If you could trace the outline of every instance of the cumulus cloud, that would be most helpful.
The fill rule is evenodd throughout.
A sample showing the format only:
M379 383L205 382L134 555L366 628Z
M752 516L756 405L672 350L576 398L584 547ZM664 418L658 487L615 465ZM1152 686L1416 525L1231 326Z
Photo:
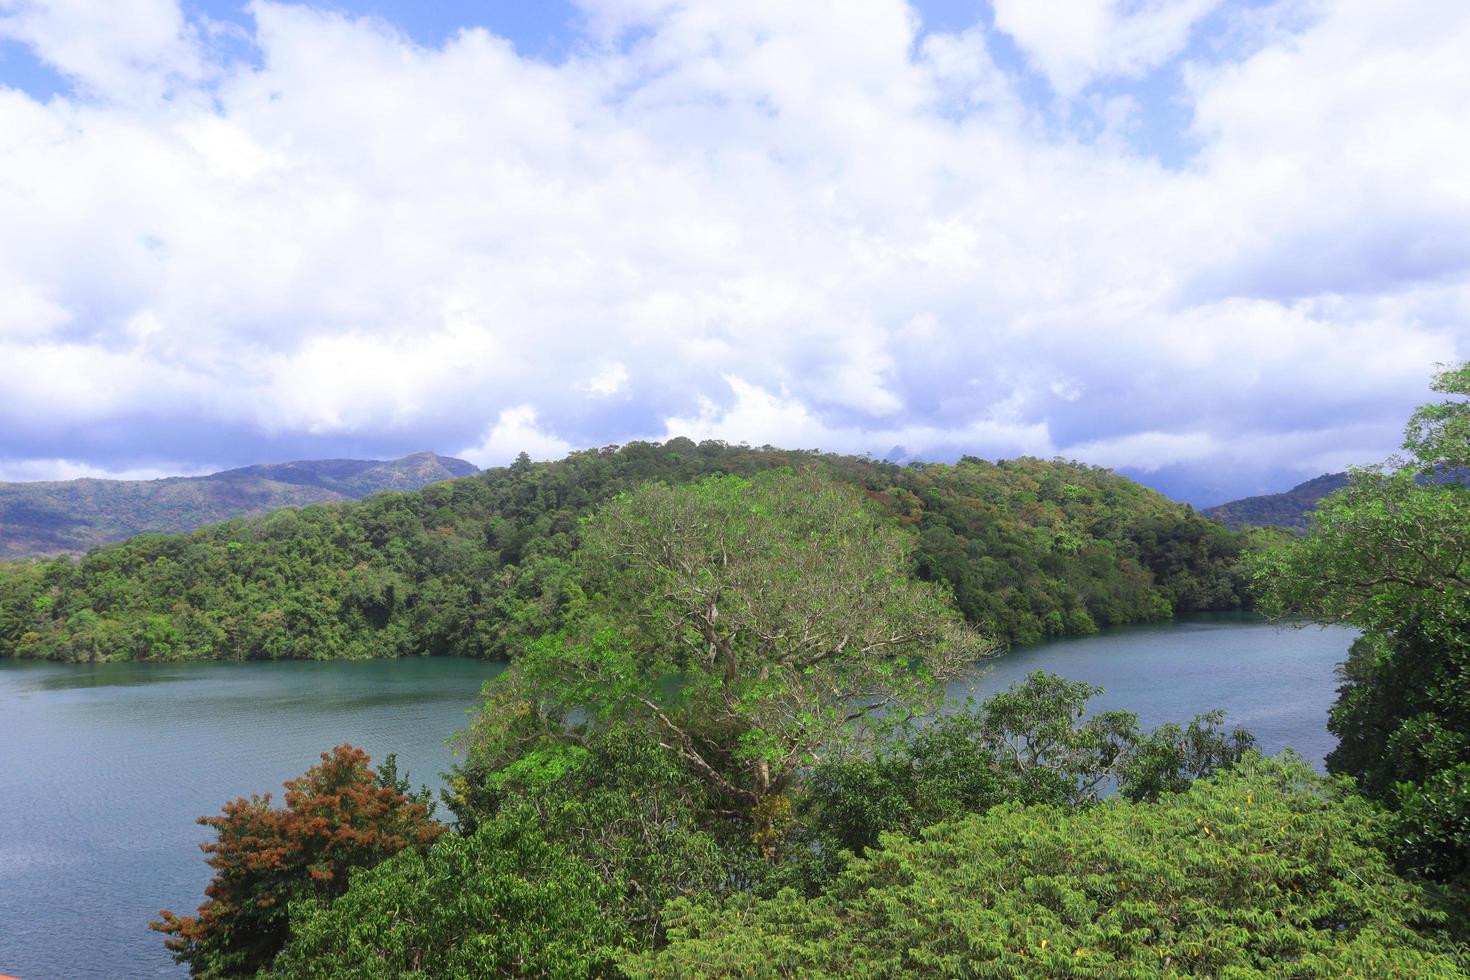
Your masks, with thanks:
M712 439L726 442L859 453L870 452L875 445L922 446L952 456L963 454L965 447L983 443L1006 455L1050 455L1053 448L1044 424L1025 424L995 411L948 429L922 424L893 427L864 428L823 419L787 390L775 393L731 375L725 378L734 401L724 406L702 397L697 416L665 418L662 438L686 437L698 441Z
M1050 0L1044 4L1028 0L992 0L996 27L1010 35L1060 96L1071 97L1095 79L1138 75L1159 66L1184 49L1194 24L1221 4L1223 0Z
M102 4L91 0L0 0L0 40L13 40L30 45L39 57L80 84L91 95L107 99L130 100L160 96L172 86L197 81L207 74L195 30L188 26L176 0L108 0Z
M628 370L619 362L614 361L606 365L577 386L579 390L595 395L607 397L618 394L626 388L629 378Z
M482 466L499 466L511 463L522 451L535 460L547 460L563 457L574 448L571 444L539 428L537 410L528 404L503 410L480 444L464 448L458 455Z
M478 29L423 47L384 22L311 5L254 0L244 58L221 54L207 26L171 0L0 0L0 32L73 80L73 91L44 100L0 84L0 455L41 474L58 457L117 472L166 460L223 466L291 455L380 454L461 446L476 463L673 434L861 452L901 445L918 457L1058 453L1162 475L1196 500L1285 479L1351 451L1384 456L1434 362L1465 356L1470 309L1470 139L1460 119L1470 92L1470 8L1449 0L1234 5L1210 0L1071 0L1064 6L996 0L993 23L929 34L904 0L582 1L585 32L556 65L523 57L508 40ZM1197 156L1170 170L1133 144L1062 126L998 54L1003 41L1015 45L1061 96L1176 66ZM1201 30L1235 39L1198 53Z

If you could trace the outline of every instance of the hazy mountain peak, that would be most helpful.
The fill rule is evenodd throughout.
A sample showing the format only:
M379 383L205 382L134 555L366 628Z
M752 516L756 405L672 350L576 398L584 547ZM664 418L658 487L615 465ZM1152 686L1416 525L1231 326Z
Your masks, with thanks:
M26 483L0 483L0 558L81 551L141 533L186 531L202 525L284 507L361 498L385 491L412 491L432 483L476 474L479 468L463 460L424 450L395 460L326 459L255 464L198 477L178 477L144 481L83 479Z
M1308 521L1307 515L1314 510L1322 498L1348 484L1349 478L1346 473L1330 473L1303 482L1284 492L1248 497L1203 509L1202 514L1236 531L1248 526L1277 526L1302 531L1306 529Z

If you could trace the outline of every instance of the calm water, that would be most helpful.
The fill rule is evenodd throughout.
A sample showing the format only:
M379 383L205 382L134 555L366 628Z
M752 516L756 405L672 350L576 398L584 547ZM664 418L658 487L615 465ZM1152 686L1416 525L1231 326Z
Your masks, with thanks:
M279 801L282 783L319 761L319 753L346 740L367 750L376 760L392 750L415 782L435 785L454 759L443 740L464 727L483 680L499 672L502 665L454 658L417 658L394 661L157 665L149 664L63 665L0 662L0 972L29 980L188 976L163 950L160 936L145 927L161 908L193 912L210 875L197 846L207 832L192 821L238 796L271 790Z
M437 775L453 761L443 739L462 727L482 681L502 669L494 663L438 658L372 662L74 666L0 662L0 971L28 979L182 976L145 924L162 908L191 912L199 903L209 873L196 846L206 831L192 822L235 796L272 789L316 762L320 751L347 740L378 757L393 750L416 782L438 783ZM1291 746L1318 764L1333 743L1323 724L1335 691L1334 665L1344 657L1352 633L1340 629L1279 631L1244 617L1206 617L1176 623L1109 630L1095 637L1034 646L996 660L978 680L951 686L954 694L993 692L1032 670L1045 669L1107 687L1096 707L1130 707L1147 726L1220 706L1256 732L1267 752Z
M1111 628L1091 637L1063 640L1020 649L994 661L978 679L950 684L951 696L983 695L1003 689L1033 670L1044 670L1106 689L1090 703L1091 710L1126 709L1137 713L1145 729L1167 721L1186 722L1199 712L1224 707L1227 727L1242 723L1256 735L1263 753L1275 753L1291 747L1321 770L1323 760L1337 741L1324 727L1339 684L1333 669L1344 659L1357 631L1342 627L1275 627L1248 613L1196 615L1171 622Z

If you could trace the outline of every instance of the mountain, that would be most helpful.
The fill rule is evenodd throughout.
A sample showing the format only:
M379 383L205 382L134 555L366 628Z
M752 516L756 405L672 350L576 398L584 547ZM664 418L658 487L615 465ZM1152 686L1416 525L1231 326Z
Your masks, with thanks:
M675 439L579 452L554 463L518 463L407 493L294 509L203 527L183 535L148 535L93 550L80 560L0 562L0 656L60 659L355 658L442 654L505 658L555 625L560 609L580 596L575 559L583 517L612 497L652 480L675 485L725 473L746 478L778 468L812 468L860 490L895 522L915 531L913 572L948 584L964 617L1003 643L1091 633L1102 625L1159 619L1183 611L1238 608L1247 601L1237 565L1246 538L1112 471L1076 463L1027 459L993 462L967 457L954 465L915 463L902 466L866 458Z
M1240 530L1248 526L1276 526L1304 532L1308 523L1307 516L1322 498L1348 484L1349 478L1345 472L1323 475L1300 484L1285 492L1244 498L1203 509L1200 513L1234 530Z
M395 460L316 460L254 465L198 477L177 477L145 481L90 479L0 484L0 559L82 551L144 533L175 533L238 517L259 514L285 507L359 499L382 491L412 491L436 482L475 474L478 467L464 461L424 451Z

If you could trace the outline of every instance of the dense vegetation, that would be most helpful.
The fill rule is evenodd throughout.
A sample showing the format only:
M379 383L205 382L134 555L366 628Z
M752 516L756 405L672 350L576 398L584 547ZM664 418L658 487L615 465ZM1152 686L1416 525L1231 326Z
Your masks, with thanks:
M1320 476L1302 483L1284 492L1244 498L1202 509L1201 514L1233 530L1242 530L1252 527L1279 527L1298 532L1306 532L1310 521L1310 516L1324 497L1346 486L1350 481L1347 473L1334 473Z
M361 502L287 510L174 536L146 535L75 559L0 564L0 656L81 660L145 658L332 658L448 654L508 658L549 627L571 595L571 560L581 538L580 520L601 503L649 481L679 485L714 474L750 475L775 468L811 469L858 488L899 526L917 535L911 558L921 578L947 583L964 618L1002 644L1089 633L1101 625L1159 619L1179 611L1236 608L1244 602L1244 585L1237 567L1246 540L1151 491L1099 467L1031 459L901 467L866 459L676 440L588 451L545 465L523 460L479 475Z
M739 835L722 836L717 815L698 814L712 829L660 865L639 830L667 828L688 810L665 815L644 800L604 797L596 810L623 818L618 830L556 819L564 802L586 819L575 789L606 780L601 753L534 791L519 790L471 834L449 834L426 854L408 851L354 877L347 893L332 903L293 904L291 938L269 975L282 977L671 976L1066 976L1245 975L1463 977L1463 952L1440 929L1442 917L1417 886L1393 874L1379 845L1382 816L1345 786L1316 777L1300 759L1248 757L1235 767L1154 802L1111 801L1087 806L991 800L914 834L888 833L865 853L834 852L821 876L747 856ZM665 903L653 931L639 921L649 884ZM534 818L538 807L553 818L544 829Z
M1470 364L1438 374L1435 389L1454 397L1418 409L1407 426L1404 457L1375 468L1353 471L1351 485L1322 501L1307 537L1260 558L1254 575L1268 611L1356 625L1365 631L1340 671L1343 683L1328 726L1341 740L1328 759L1329 770L1356 776L1364 792L1395 810L1394 851L1401 869L1441 884L1446 898L1470 929L1470 489L1460 477L1470 465Z
M393 461L319 460L250 466L199 477L178 477L145 481L87 479L0 484L0 558L78 552L140 534L189 531L206 524L287 507L363 498L379 492L416 490L431 483L472 474L477 469L465 461L420 452Z
M670 941L663 949L625 959L626 972L632 977L899 976L1348 976L1450 977L1463 975L1444 945L1420 931L1434 919L1416 888L1394 876L1374 842L1376 816L1367 804L1316 778L1300 759L1259 760L1150 805L1115 800L1087 810L1011 804L926 829L916 838L886 837L878 850L849 861L829 888L813 898L788 890L765 900L747 894L721 903L681 899L666 910Z
M1389 865L1399 819L1353 791L1351 780L1318 778L1299 758L1262 759L1245 731L1226 731L1219 712L1144 732L1128 711L1088 712L1092 687L1037 673L988 700L929 718L944 678L986 643L952 606L944 586L914 578L908 568L923 533L873 511L863 490L810 471L780 471L638 487L595 509L566 565L554 618L488 688L445 797L456 826L433 843L355 863L346 888L316 889L309 864L269 883L269 934L242 920L229 942L251 943L252 962L216 974L312 977L928 975L965 976L1336 975L1461 976L1470 962L1435 897ZM284 926L274 895L290 895Z

